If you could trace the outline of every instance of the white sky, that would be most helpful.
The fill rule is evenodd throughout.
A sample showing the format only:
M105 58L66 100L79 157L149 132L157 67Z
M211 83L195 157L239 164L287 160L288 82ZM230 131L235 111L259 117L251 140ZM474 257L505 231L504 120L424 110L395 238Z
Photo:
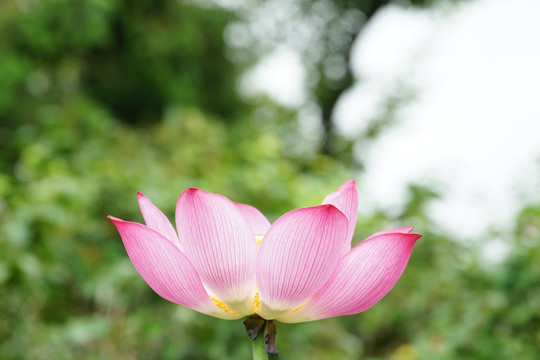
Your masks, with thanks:
M257 66L242 77L239 83L239 89L241 94L248 97L256 94L265 93L270 96L282 105L294 108L300 107L306 100L305 81L305 72L300 55L293 50L287 47L280 47L271 54L262 60Z
M362 112L357 111L384 98L384 93L397 82L404 81L418 90L417 99L397 112L398 124L388 129L372 144L358 154L366 163L366 172L363 178L365 203L388 207L402 203L407 184L415 182L437 184L443 191L444 199L434 202L429 213L442 226L462 237L473 237L482 234L488 226L506 229L525 200L540 199L540 45L540 2L535 0L484 0L465 4L447 16L389 6L376 15L355 46L353 55L354 73L363 80L343 99L341 109L335 116L340 129L345 134L359 131L369 123L370 110Z
M351 138L360 133L381 110L380 106L402 83L414 89L416 98L396 112L397 124L388 128L370 144L357 148L356 155L366 164L366 172L360 175L362 198L359 210L368 213L377 208L391 209L404 203L407 185L411 183L434 184L443 191L444 199L433 201L429 213L440 226L463 238L480 236L489 226L506 231L519 208L527 201L540 199L540 0L479 0L472 2L465 2L455 9L414 10L391 6L382 9L366 26L354 47L352 61L357 84L342 98L335 115L338 131ZM303 80L305 76L298 58L291 49L280 49L246 77L244 84L250 91L267 93L286 106L295 106L305 98ZM287 80L274 77L276 67L286 74Z

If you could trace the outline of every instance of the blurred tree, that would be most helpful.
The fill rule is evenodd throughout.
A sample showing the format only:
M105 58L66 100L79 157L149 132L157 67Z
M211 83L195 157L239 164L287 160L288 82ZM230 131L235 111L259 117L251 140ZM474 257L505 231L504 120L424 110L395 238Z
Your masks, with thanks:
M220 116L225 121L231 121L241 113L243 107L236 95L235 86L235 71L231 63L224 56L223 29L231 15L222 10L214 10L202 9L176 1L124 1L110 17L109 24L112 33L105 45L92 50L85 58L85 69L84 79L91 95L113 110L116 116L128 122L155 121L159 119L168 105L195 106Z
M30 0L14 1L2 2L3 11L0 26L0 50L3 56L0 61L2 81L0 85L0 135L3 158L13 154L14 131L26 123L37 123L36 111L41 105L58 104L72 96L84 95L121 121L132 123L150 123L159 121L169 105L199 107L228 121L236 118L245 111L235 92L235 68L223 53L223 29L232 15L224 10L216 9L210 10L172 0L149 1L48 0L39 2ZM14 158L4 158L3 166L16 162Z
M308 106L312 103L317 105L322 131L319 137L317 151L344 160L350 159L350 145L334 132L332 118L338 99L353 84L354 79L350 69L351 52L352 46L364 27L379 10L391 1L386 0L372 1L303 0L290 3L279 0L266 1L248 0L243 2L225 7L235 11L239 19L229 26L230 34L228 42L232 49L236 61L247 67L252 66L268 54L282 47L289 48L300 55L307 72L306 86L308 92L306 102L301 107ZM402 2L403 6L415 6L422 7L434 4L434 0L416 0L412 2ZM202 4L214 3L223 4L219 0L198 0ZM294 131L299 138L303 138L301 128Z

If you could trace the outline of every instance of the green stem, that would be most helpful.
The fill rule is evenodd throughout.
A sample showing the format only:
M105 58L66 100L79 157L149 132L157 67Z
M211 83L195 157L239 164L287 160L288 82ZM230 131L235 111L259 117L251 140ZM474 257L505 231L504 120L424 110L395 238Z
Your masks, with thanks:
M254 360L262 360L273 359L266 352L263 334L259 334L259 336L257 336L256 340L252 341L253 359Z
M278 360L278 356L267 354L265 347L264 337L262 333L262 332L257 336L256 340L252 341L253 360Z

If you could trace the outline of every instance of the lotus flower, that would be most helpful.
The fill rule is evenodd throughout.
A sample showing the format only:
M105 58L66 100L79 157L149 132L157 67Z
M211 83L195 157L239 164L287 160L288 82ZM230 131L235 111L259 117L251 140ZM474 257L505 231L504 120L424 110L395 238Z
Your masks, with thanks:
M399 228L380 232L372 235L351 250L351 242L357 218L358 196L354 180L349 180L336 191L327 196L321 205L297 209L284 214L271 225L261 212L252 206L233 202L224 196L193 188L186 189L178 199L176 210L177 233L165 215L139 192L138 200L146 225L110 217L120 234L130 259L141 276L156 293L170 301L209 315L224 319L236 319L255 314L266 320L276 319L285 322L300 322L359 313L371 307L380 300L392 289L404 270L416 240L422 235L411 233L413 227Z

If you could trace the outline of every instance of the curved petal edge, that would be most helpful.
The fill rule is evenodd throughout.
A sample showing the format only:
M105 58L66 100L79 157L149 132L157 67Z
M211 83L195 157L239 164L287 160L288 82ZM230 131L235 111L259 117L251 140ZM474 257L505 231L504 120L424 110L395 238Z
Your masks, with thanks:
M377 232L367 237L364 241L366 241L370 239L383 234L396 233L402 233L406 234L407 233L411 233L414 228L414 226L407 226L409 227L392 228L394 229L385 230Z
M141 211L146 224L148 227L156 231L180 247L179 239L177 234L169 220L163 213L159 208L158 208L145 196L142 193L138 192L138 200Z
M250 225L255 235L265 234L271 225L265 216L256 208L250 205L241 203L234 203L234 204L244 217Z
M358 214L358 194L355 180L352 179L347 181L335 191L324 198L322 204L331 204L338 208L347 218L348 222L347 242L343 250L344 254L350 251L351 243L356 225Z

